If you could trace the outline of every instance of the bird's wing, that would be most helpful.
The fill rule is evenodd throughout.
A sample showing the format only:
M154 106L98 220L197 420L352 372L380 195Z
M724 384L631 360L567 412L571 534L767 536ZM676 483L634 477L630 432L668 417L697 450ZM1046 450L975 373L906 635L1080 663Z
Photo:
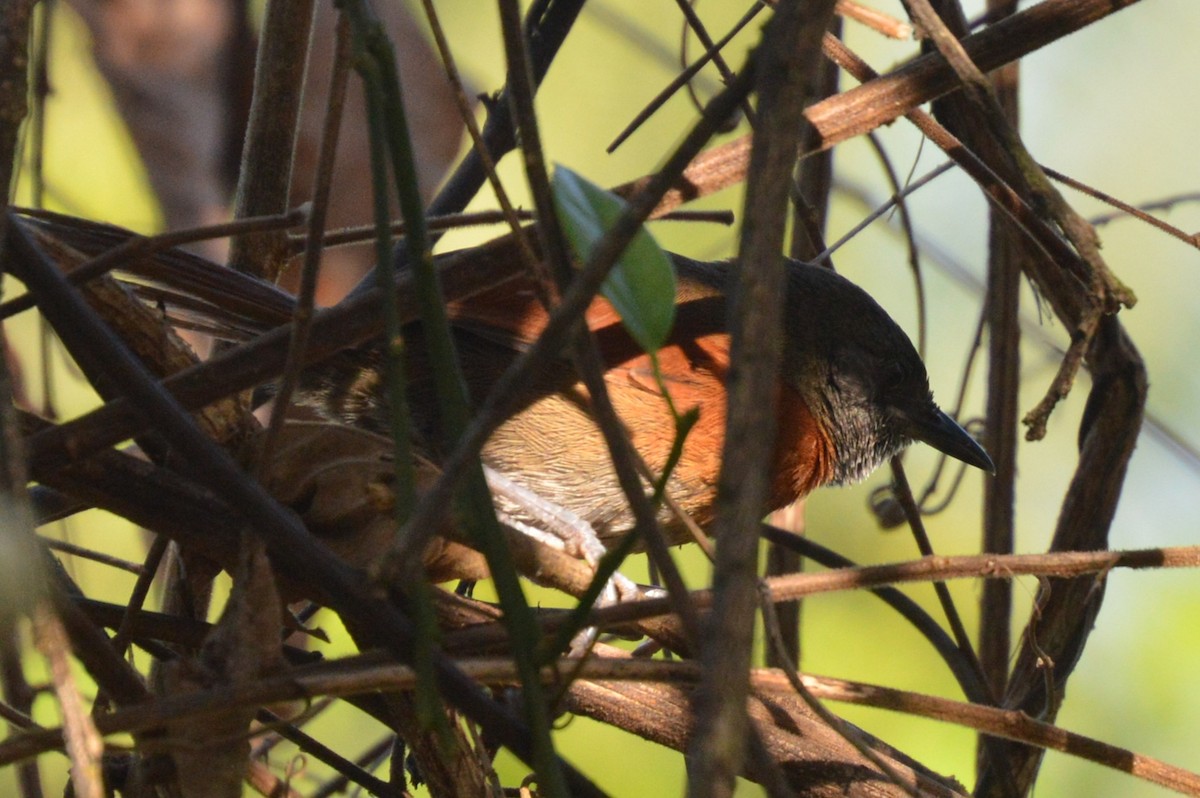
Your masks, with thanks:
M448 306L449 315L455 326L521 351L529 347L544 330L549 318L531 278L523 277L476 294L466 299L453 301ZM678 273L676 286L677 322L669 340L693 338L723 330L723 296L709 284L694 279L686 269ZM585 312L588 327L599 339L608 365L613 365L640 352L622 326L620 313L604 298L597 296Z

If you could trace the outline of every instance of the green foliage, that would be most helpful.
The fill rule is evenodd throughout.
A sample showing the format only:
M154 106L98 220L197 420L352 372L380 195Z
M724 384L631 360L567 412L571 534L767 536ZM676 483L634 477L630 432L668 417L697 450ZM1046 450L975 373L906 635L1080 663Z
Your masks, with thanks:
M600 293L619 312L628 331L645 351L652 354L664 344L673 325L675 313L675 278L671 261L644 227L639 231L612 270L600 289ZM552 182L557 213L577 258L584 261L591 249L618 217L624 208L624 201L566 167L557 165Z

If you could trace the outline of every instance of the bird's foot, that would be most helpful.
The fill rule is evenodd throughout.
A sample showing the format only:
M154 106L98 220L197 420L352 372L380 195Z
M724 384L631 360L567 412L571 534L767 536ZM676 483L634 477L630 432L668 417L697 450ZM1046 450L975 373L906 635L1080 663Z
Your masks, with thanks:
M501 499L500 504L514 508L525 520L514 517L515 513L500 511L504 522L532 539L581 559L596 570L606 550L594 528L584 519L567 509L547 501L532 491L516 483L500 472L485 466L485 475L493 495ZM601 592L597 605L602 607L640 599L661 591L656 588L644 588L617 571L609 578ZM584 652L595 638L595 628L580 633L572 647L572 653ZM581 639L586 635L591 635L587 640Z

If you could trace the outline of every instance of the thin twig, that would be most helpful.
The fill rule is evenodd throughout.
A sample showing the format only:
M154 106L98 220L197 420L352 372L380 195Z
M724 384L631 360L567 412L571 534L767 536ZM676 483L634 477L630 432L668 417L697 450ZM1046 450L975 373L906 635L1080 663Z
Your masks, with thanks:
M828 258L872 223L885 215L902 200L953 168L954 164L951 160L942 164L915 181L911 181L899 191L878 206L869 214L861 220L849 231L815 257L812 262L820 262Z
M70 666L70 649L64 629L47 602L43 601L34 615L34 632L37 646L47 661L63 718L63 735L71 762L71 777L74 793L81 798L102 798L106 795L100 762L104 747L103 742L86 710Z
M645 106L612 141L606 148L606 152L612 153L671 98L678 90L689 83L695 75L766 7L760 3L755 3L731 29L696 61L685 69L652 99Z
M888 587L876 587L869 590L898 613L916 629L930 644L947 665L967 699L976 703L987 703L987 690L954 641L928 612L900 590ZM798 554L830 569L837 569L858 567L856 563L816 543L809 538L764 524L763 536L774 544L787 547Z
M148 595L151 586L169 546L169 538L158 534L151 545L126 605L124 615L110 644L120 657L126 653L131 640L133 618L140 612Z
M503 211L493 210L475 211L427 218L427 225L430 230L448 230L463 227L491 225L506 222L507 216ZM325 231L321 241L322 249L349 245L371 240L377 235L375 225L362 225ZM291 237L291 245L294 255L301 252L308 246L308 235ZM388 228L393 236L403 236L407 228L403 220L394 220ZM516 210L517 217L522 221L533 220L532 212Z
M912 276L916 298L917 330L917 352L923 358L927 355L928 317L926 295L915 231L906 199L912 191L908 190L913 184L911 171L903 186L879 137L874 130L867 138L878 158L892 192L889 204L893 204L898 213L908 256L908 263ZM949 169L950 161L944 165ZM915 171L916 162L912 166Z
M501 210L484 210L427 218L427 225L430 230L446 230L474 226L482 226L508 222L508 213ZM653 221L701 222L731 226L735 220L732 212L723 210L678 210L656 216ZM321 244L324 249L358 243L372 239L375 235L375 227L371 225L345 228L327 231ZM297 254L307 246L308 235L291 236L291 248ZM534 220L534 214L530 211L517 208L512 213L521 223ZM402 236L407 228L402 220L393 221L389 229L393 235Z
M898 563L857 567L817 573L801 573L769 578L766 582L775 601L786 601L820 594L907 583L970 578L1012 578L1023 575L1068 578L1101 574L1117 569L1200 568L1200 546L1187 546L1118 551L1059 551L1045 554L934 556ZM654 598L627 604L599 608L593 612L589 622L603 627L672 613L671 605L666 599ZM692 591L691 600L700 611L711 608L715 602L711 590Z
M806 686L797 670L790 664L780 629L774 602L770 601L769 592L764 589L765 594L759 605L764 622L764 629L768 644L775 653L776 661L784 663L780 669L795 692L814 713L876 767L894 784L913 798L920 798L919 787L907 780L886 761L877 754L858 731L823 705Z
M694 9L692 0L676 0L676 4L684 17L684 31L681 43L681 56L682 66L686 67L686 49L687 39L686 32L690 29L696 36L705 50L705 56L710 58L720 74L722 83L728 85L734 74L721 54L721 48L715 44L702 21ZM742 112L753 128L755 113L748 100L741 104ZM688 88L697 109L701 106L696 97L689 80Z
M1122 213L1093 219L1089 223L1097 226L1125 214L1148 224L1193 247L1200 249L1200 234L1190 234L1150 214L1146 211L1158 207L1169 208L1180 202L1198 199L1198 195L1185 195L1138 208L1084 183L1043 165L1042 169L1048 176L1085 194L1097 199L1117 209Z
M274 450L302 368L302 356L308 344L318 282L319 267L323 251L321 241L325 230L333 172L350 71L349 28L344 16L338 15L332 70L314 183L311 210L308 219L308 236L301 269L301 278L293 315L293 324L286 362L260 449L260 459L257 465L257 478L261 479L271 471L274 459Z
M925 557L933 557L933 550L904 471L902 460L899 456L894 456L890 463L893 472L894 492L902 507L920 552ZM986 679L963 622L945 583L935 579L933 586L948 623L961 652L982 682L986 685ZM998 704L998 697L992 693L989 697L992 704Z
M91 549L65 541L46 537L41 537L42 542L50 549L99 563L140 576L143 572L143 568L140 564L126 560Z
M1053 410L1069 393L1087 354L1093 336L1098 328L1103 314L1099 308L1095 308L1082 320L1077 328L1071 331L1071 342L1045 395L1039 403L1024 416L1021 422L1027 426L1026 441L1038 441L1045 437L1048 420Z
M529 269L536 270L537 259L528 240L523 233L518 212L510 199L496 170L496 165L480 130L473 111L466 97L466 92L449 44L445 36L432 0L422 0L422 4L447 76L453 87L461 118L465 125L474 147L473 151L479 159L487 179L501 208L501 213L515 237L523 259Z
M394 735L388 735L368 749L356 758L355 763L359 768L366 768L379 761L391 751L396 739ZM341 774L321 785L318 789L311 793L310 798L327 798L344 793L350 782L349 776Z
M258 711L257 720L276 734L294 744L305 754L325 764L350 782L380 798L401 798L404 792L370 773L358 764L343 757L313 737L266 708Z

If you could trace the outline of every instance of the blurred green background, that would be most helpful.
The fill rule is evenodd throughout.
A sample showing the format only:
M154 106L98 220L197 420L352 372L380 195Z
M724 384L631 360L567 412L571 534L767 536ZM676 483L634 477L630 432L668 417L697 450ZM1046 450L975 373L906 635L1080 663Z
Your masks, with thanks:
M1200 191L1195 141L1200 111L1191 94L1200 61L1193 39L1200 26L1200 5L1191 0L1142 2L1023 61L1022 130L1031 152L1043 163L1134 204ZM1194 250L1136 222L1123 220L1101 228L1105 255L1116 274L1136 291L1141 302L1122 317L1148 365L1152 387L1148 412L1166 436L1147 427L1133 461L1110 544L1117 549L1200 543L1200 463L1200 374L1195 353L1200 336L1200 258ZM1059 719L1061 726L1185 767L1198 768L1200 625L1200 581L1194 572L1112 573L1104 607ZM618 184L653 170L695 117L690 104L679 95L611 157L603 149L638 109L676 72L680 23L676 6L666 0L592 0L537 99L549 156L602 184ZM54 28L45 174L47 206L149 232L161 223L133 148L92 66L83 28L61 4ZM935 394L951 407L975 332L986 253L986 207L969 180L951 172L909 200L922 248L929 301L927 361ZM804 670L958 698L947 670L921 639L871 596L831 595L806 602L804 624ZM678 793L685 779L682 756L577 718L558 734L563 753L613 795ZM1019 552L1045 550L1074 461L1075 436L1088 384L1086 375L1052 418L1047 439L1020 447L1017 520ZM855 488L819 491L808 503L808 530L815 539L861 562L888 562L916 556L907 534L881 532L866 507L870 491L887 480L883 473ZM835 256L840 271L872 292L915 337L917 318L902 242L889 216L855 238ZM956 727L855 707L836 710L939 772L973 783L974 736ZM443 0L438 5L460 65L478 91L492 91L504 76L495 11L489 3ZM888 194L877 160L860 139L836 148L837 181L828 239L836 240ZM1041 795L1155 797L1168 791L1067 756L1049 753L1038 790ZM1064 330L1038 309L1027 289L1021 307L1030 325L1023 349L1023 410L1039 401L1058 365L1042 338L1063 346ZM935 548L942 554L971 553L979 548L981 475L971 473L948 511L927 520ZM144 542L129 526L90 512L48 532L140 562ZM702 259L730 254L737 235L731 230L660 222L652 230L665 247ZM899 173L919 176L943 159L902 120L879 132ZM352 756L383 733L349 710L321 718L311 731ZM847 41L881 72L913 52L912 42L891 42L848 22ZM95 597L124 603L134 577L73 559L71 572ZM27 313L9 323L8 335L23 354L27 388L41 402L37 326ZM66 418L95 402L54 355L55 409ZM1200 230L1200 205L1192 201L1158 213L1184 230ZM704 3L699 9L713 31L723 31L741 10ZM910 481L920 487L932 468L933 456L917 447L908 458ZM51 795L65 779L66 760L47 756L40 765ZM951 586L962 612L972 619L979 585L964 581ZM968 388L967 415L980 413L984 370L979 367ZM739 192L729 190L696 205L740 211ZM754 25L726 54L735 68L758 35ZM1022 619L1037 584L1019 579L1015 592ZM1100 203L1063 190L1085 216L1107 211ZM695 552L679 551L699 585L707 568ZM501 171L522 197L519 163L510 156ZM56 723L53 703L44 697L36 709L40 722ZM520 781L521 767L502 757L505 784ZM906 589L937 616L930 588ZM15 794L12 770L0 771L0 795ZM898 1L876 0L879 9L902 16ZM29 202L28 172L16 200ZM707 97L715 84L709 75L699 90ZM981 13L983 2L968 2L968 15Z

